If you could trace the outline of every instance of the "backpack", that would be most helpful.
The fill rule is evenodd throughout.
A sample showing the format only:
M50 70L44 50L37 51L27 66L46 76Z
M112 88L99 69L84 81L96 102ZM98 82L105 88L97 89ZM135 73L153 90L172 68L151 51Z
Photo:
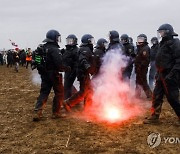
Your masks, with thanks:
M31 66L32 70L37 69L40 75L41 74L42 74L46 72L47 71L46 66L47 57L48 49L44 47L46 46L43 45L39 45L35 51L34 51L32 60L32 64Z

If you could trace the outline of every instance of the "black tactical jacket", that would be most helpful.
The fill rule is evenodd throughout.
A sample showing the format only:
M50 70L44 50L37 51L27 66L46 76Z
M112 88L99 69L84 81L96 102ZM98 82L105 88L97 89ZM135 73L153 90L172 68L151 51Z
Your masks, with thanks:
M172 39L164 39L160 42L158 52L156 58L156 65L157 69L159 72L168 71L173 72L180 71L180 40L176 38L177 39L170 38Z
M104 49L98 48L97 47L94 51L95 58L96 62L96 75L98 73L100 68L102 64L102 58L105 54L105 47Z
M155 61L156 55L157 55L158 47L160 45L156 44L155 44L151 47L150 52L150 61Z
M53 70L58 71L64 71L65 68L62 63L62 55L58 44L54 42L47 42L44 46L46 50L47 48L46 63L46 67L47 71Z
M95 66L94 61L95 63L94 55L92 49L87 45L81 45L79 49L78 67L77 71L77 75L78 79L79 79L87 75L92 74L95 72Z
M78 56L78 52L79 48L75 45L76 46L69 46L67 45L65 50L63 54L63 63L65 66L69 66L71 67L71 71L73 71L77 69Z
M135 61L135 65L136 67L140 67L145 68L149 66L150 58L150 49L148 45L149 44L146 44L142 46L137 46L137 53Z

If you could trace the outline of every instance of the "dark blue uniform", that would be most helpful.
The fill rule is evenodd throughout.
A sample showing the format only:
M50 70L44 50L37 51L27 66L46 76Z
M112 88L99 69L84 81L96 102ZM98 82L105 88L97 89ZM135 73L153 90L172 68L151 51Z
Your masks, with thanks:
M102 58L105 54L105 49L99 48L98 48L94 50L94 53L96 64L95 74L93 75L98 75L100 68L102 64Z
M150 60L150 49L147 43L142 44L144 45L138 46L137 47L137 53L135 61L135 65L136 81L136 96L139 97L141 96L141 89L142 87L144 91L147 97L147 98L151 98L152 97L152 93L149 86L147 82L147 76L148 68Z
M77 69L77 76L78 80L80 83L79 91L70 97L66 102L69 106L69 107L73 107L74 106L82 101L84 101L85 105L88 105L92 103L92 90L90 80L90 74L92 74L95 72L95 68L93 65L94 60L93 51L92 45L81 45L79 49L79 55Z
M156 64L157 72L155 88L153 94L153 103L152 107L153 111L152 115L156 115L156 117L159 117L161 110L164 95L166 95L166 97L168 101L178 117L180 118L180 108L179 93L179 89L178 84L180 80L180 43L179 39L173 39L173 37L168 37L170 38L163 38L161 42L160 43L158 51L156 58Z
M124 50L123 55L125 55L127 58L127 66L123 69L122 76L124 80L130 80L131 75L133 67L134 59L135 61L135 55L136 57L134 50L134 46L129 43L124 43L123 46L124 46Z
M78 48L75 44L74 46L66 45L66 48L63 54L63 63L65 66L69 66L71 67L71 71L65 72L64 81L64 98L65 100L69 98L70 97L71 97L73 89L73 84L75 80L77 75L76 74L77 69L78 55Z
M62 64L62 56L61 51L57 48L59 48L59 45L55 42L49 42L44 45L44 46L47 52L46 63L46 70L41 73L40 71L40 73L42 82L41 83L40 95L39 96L35 107L35 111L42 111L43 107L47 100L51 90L53 88L55 95L53 99L52 112L54 114L59 114L61 105L63 100L63 93L62 74L59 72L64 70L64 68Z

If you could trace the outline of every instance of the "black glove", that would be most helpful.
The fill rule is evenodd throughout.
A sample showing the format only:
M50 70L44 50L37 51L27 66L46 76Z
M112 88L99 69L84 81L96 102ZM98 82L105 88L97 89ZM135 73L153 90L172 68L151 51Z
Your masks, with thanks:
M91 73L91 67L89 67L86 69L88 73Z
M37 66L35 62L33 61L31 64L31 69L33 70L37 68Z
M70 72L71 71L71 67L70 66L66 66L65 71L66 72Z
M84 66L86 70L89 70L91 66L89 64L85 64Z
M63 55L65 53L65 49L63 49L65 48L61 49L61 54Z

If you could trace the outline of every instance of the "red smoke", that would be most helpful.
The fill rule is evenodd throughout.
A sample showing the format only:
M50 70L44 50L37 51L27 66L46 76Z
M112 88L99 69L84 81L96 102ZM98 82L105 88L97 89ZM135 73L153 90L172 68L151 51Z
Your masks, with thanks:
M141 105L144 104L138 100L134 97L134 92L135 91L130 88L129 84L124 81L121 80L121 71L126 65L127 58L124 56L120 54L118 50L112 50L107 52L103 59L103 63L101 68L100 70L100 74L92 80L93 90L93 102L92 106L85 110L85 114L89 116L89 117L97 120L98 121L102 121L110 123L117 123L122 122L129 119L133 117L139 116L143 114L143 108L145 108Z

